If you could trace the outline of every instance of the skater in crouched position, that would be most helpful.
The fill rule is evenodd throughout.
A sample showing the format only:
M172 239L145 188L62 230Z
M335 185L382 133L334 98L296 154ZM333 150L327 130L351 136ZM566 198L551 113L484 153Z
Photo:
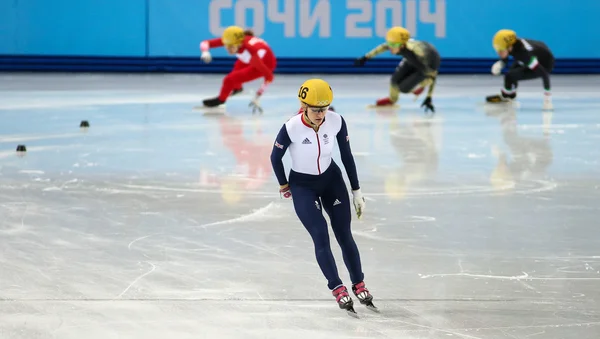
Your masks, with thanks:
M553 108L551 97L550 73L554 67L554 56L546 44L540 41L521 38L517 37L515 31L503 29L497 32L493 38L493 46L501 60L497 61L492 68L493 75L499 75L507 64L509 56L512 56L514 60L510 68L506 73L504 77L504 86L501 90L500 94L488 96L485 100L489 103L498 103L507 102L516 98L516 91L519 81L542 78L544 89L544 101L543 108L549 110Z
M433 45L427 42L410 39L410 32L406 29L402 27L393 27L386 33L386 42L378 46L363 56L355 60L355 66L363 66L367 60L389 50L392 54L402 56L403 59L396 69L391 78L391 83L389 96L376 101L376 106L390 106L395 104L399 97L399 93L412 93L418 96L422 93L425 87L429 87L427 96L421 106L427 111L435 111L432 101L432 96L434 89L440 63L440 55Z
M265 81L261 88L257 91L257 95L250 105L255 110L260 110L259 99L268 84L273 81L274 76L273 72L276 67L276 58L272 50L265 41L257 37L249 30L244 31L241 27L235 26L229 26L223 33L222 37L203 41L199 46L202 52L201 59L208 64L212 59L209 49L224 46L229 54L235 54L237 59L231 72L225 76L219 95L214 98L203 100L204 107L214 107L225 103L229 96L242 92L243 88L243 84L257 79L263 77Z
M354 314L353 301L339 276L335 260L331 250L327 223L323 215L322 209L329 215L333 231L342 251L345 264L350 274L353 292L360 301L372 310L376 310L372 303L373 298L365 286L359 251L351 232L351 203L340 168L332 159L334 144L338 144L342 161L349 179L353 195L353 202L358 218L362 216L365 204L360 187L354 159L351 150L345 121L341 115L329 110L333 97L333 93L328 83L320 79L310 79L303 83L297 94L304 112L292 117L283 125L276 138L271 156L272 165L280 187L280 192L283 198L292 199L298 217L312 238L317 261L340 308L344 309ZM293 164L287 180L282 159L289 148Z

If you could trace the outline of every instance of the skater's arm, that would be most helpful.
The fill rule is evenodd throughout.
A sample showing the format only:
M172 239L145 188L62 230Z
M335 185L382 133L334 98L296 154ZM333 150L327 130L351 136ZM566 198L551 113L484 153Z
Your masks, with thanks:
M276 138L272 152L270 157L271 159L272 166L280 186L285 186L288 184L282 159L285 154L287 149L291 143L287 130L286 125L283 125L278 134Z
M342 116L341 121L342 121L340 130L337 135L337 141L340 151L341 159L344 166L350 182L351 187L353 191L360 189L356 166L350 147L349 138L345 121Z
M384 52L389 50L389 48L387 44L385 43L379 45L364 55L364 56L366 59L370 59Z
M203 52L205 52L212 48L218 47L222 47L223 46L222 39L220 38L212 38L214 39L205 40L200 43L200 50Z

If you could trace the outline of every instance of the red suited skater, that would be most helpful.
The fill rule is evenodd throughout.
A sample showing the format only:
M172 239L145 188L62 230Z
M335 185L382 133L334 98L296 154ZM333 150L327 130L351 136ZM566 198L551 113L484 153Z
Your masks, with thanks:
M237 26L229 26L223 33L222 37L203 41L200 45L202 60L207 63L211 61L212 57L209 51L212 48L224 46L229 54L235 54L238 59L230 73L225 76L220 92L218 97L204 100L203 103L205 107L215 107L224 104L229 96L239 93L243 90L242 84L264 77L264 83L258 91L255 99L251 102L250 106L253 107L253 111L257 110L262 111L258 102L259 99L268 84L273 81L273 72L276 67L276 58L272 50L265 41L257 37L250 31Z

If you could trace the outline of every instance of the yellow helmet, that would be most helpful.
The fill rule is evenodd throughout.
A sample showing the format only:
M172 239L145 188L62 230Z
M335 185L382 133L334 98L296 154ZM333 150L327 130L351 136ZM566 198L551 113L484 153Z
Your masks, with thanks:
M236 26L228 26L224 31L222 35L222 41L225 46L234 46L241 45L245 37L243 28Z
M386 42L390 45L404 45L410 38L410 33L407 29L402 27L397 26L390 29L389 29L386 35Z
M501 29L494 35L493 40L493 46L496 51L502 51L507 49L511 46L515 44L517 40L517 36L515 31L507 29Z
M310 79L305 81L300 88L298 93L298 97L301 103L303 103L311 107L325 107L330 105L333 99L333 93L331 88L329 84L324 80L315 78L316 79Z

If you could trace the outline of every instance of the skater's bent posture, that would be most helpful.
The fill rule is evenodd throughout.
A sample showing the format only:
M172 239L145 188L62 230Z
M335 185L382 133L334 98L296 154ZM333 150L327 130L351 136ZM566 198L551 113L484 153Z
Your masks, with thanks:
M427 42L410 39L410 32L406 29L402 27L393 27L386 33L386 42L378 46L363 56L355 60L355 66L363 66L367 60L389 50L392 54L402 56L403 59L392 75L391 80L390 93L388 97L377 100L376 106L387 106L395 104L399 97L399 93L412 93L418 96L422 93L425 87L429 86L428 94L421 106L428 110L434 112L434 107L432 103L432 95L435 87L435 83L440 65L440 55L433 45Z
M221 38L216 38L200 42L200 48L202 52L201 57L204 62L208 63L213 59L209 51L212 48L224 46L229 54L235 54L238 59L235 63L231 72L225 76L219 95L214 98L203 100L204 107L214 107L225 103L227 99L230 95L240 93L243 89L242 84L264 77L265 81L263 85L258 91L255 104L258 105L258 99L266 87L268 83L272 82L274 77L273 72L276 67L276 58L272 50L264 40L254 36L252 32L248 30L244 31L241 27L235 26L231 26L225 29Z
M280 192L283 198L292 199L297 216L311 236L314 243L316 259L340 308L353 311L353 301L339 276L335 261L331 249L327 223L323 215L322 209L329 215L333 231L342 251L345 264L349 271L352 282L352 290L361 303L373 308L372 303L373 298L365 286L359 251L351 232L351 205L349 195L340 169L331 157L337 140L343 163L351 185L354 205L359 219L364 211L365 203L360 187L354 159L351 150L345 121L341 115L328 109L334 96L328 83L320 79L310 79L303 83L297 94L304 112L289 119L278 132L271 155L271 162L280 187ZM292 160L292 166L289 176L289 183L286 177L282 158L289 148Z
M554 67L554 56L546 44L540 41L519 38L513 30L503 29L497 32L493 38L493 46L501 60L497 61L492 68L492 72L495 76L500 74L508 61L509 55L514 58L513 64L504 76L504 87L499 95L492 95L487 97L486 101L490 103L496 103L507 102L516 98L516 91L519 81L542 78L544 89L544 101L543 108L549 110L553 108L551 97L550 74Z

